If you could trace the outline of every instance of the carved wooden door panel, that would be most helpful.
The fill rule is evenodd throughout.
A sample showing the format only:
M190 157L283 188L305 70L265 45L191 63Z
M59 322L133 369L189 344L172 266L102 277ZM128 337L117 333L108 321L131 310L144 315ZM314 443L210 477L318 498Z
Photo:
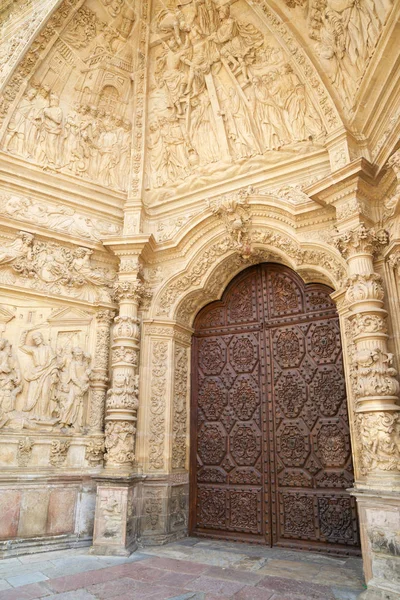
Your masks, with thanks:
M192 432L197 453L193 454L192 473L194 484L192 488L192 506L196 508L193 524L196 531L211 532L221 535L229 534L241 539L263 538L271 529L265 530L264 476L263 469L265 462L263 442L265 435L262 427L266 417L262 413L264 348L259 272L253 268L238 278L222 303L215 303L200 316L199 334L195 339L193 356L194 392L197 406L192 413L193 423Z
M222 300L203 308L196 321L193 348L193 381L191 497L191 531L196 534L257 541L273 545L330 550L337 552L358 553L358 535L355 502L346 491L353 481L350 441L338 318L327 287L319 284L306 285L291 269L271 264L251 268L238 276L227 289Z

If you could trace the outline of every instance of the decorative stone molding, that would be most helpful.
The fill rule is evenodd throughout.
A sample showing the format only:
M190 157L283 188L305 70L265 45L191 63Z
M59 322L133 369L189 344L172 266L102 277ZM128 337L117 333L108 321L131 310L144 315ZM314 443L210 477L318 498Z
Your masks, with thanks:
M240 255L247 256L252 254L252 249L249 243L249 234L251 223L251 218L249 200L249 196L255 192L254 188L250 186L248 188L240 190L233 194L215 199L208 199L207 203L212 213L223 221L226 231L232 242L233 246Z
M174 359L174 391L172 412L173 416L172 435L172 470L184 469L186 465L187 443L187 434L188 414L187 407L188 385L188 350L187 348L176 345Z
M164 468L165 463L164 454L166 413L166 392L167 380L166 375L167 371L168 349L168 345L167 341L155 340L152 347L151 370L150 423L149 458L150 470L160 470Z

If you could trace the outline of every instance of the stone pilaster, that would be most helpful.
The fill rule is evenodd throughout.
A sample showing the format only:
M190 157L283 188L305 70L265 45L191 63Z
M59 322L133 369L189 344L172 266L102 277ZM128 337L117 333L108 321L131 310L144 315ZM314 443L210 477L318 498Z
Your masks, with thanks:
M139 469L136 458L137 413L139 405L139 380L140 324L138 314L140 301L146 296L146 288L140 278L139 255L142 247L136 243L130 244L128 240L119 241L123 248L120 255L121 260L119 277L114 289L114 296L119 305L119 314L115 317L112 329L111 352L111 384L106 396L105 433L105 470L97 479L97 497L92 552L98 554L128 555L137 547L139 502L141 495L141 477L138 473ZM111 248L118 254L118 245Z

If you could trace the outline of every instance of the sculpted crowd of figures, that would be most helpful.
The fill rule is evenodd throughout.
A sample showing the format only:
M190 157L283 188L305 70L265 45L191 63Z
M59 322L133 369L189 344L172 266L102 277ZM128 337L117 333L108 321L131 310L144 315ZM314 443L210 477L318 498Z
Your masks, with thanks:
M32 332L24 331L21 336L18 351L29 357L29 365L22 374L18 359L8 340L4 338L0 338L0 427L8 427L15 430L27 429L32 430L50 429L56 426L61 430L81 432L84 424L85 402L90 385L91 371L90 364L92 359L79 346L68 349L60 348L55 351L51 345L46 342L42 333L37 330Z
M67 112L61 108L59 95L52 92L48 86L30 87L9 122L3 145L4 149L8 152L16 154L41 165L45 170L66 172L78 176L86 177L106 186L123 190L127 189L129 169L131 141L131 125L129 121L96 107L77 103Z
M352 106L355 94L365 73L365 68L374 51L381 31L393 4L393 0L365 0L361 1L347 0L286 0L286 4L291 8L302 7L307 26L308 35L315 43L315 49L322 66L339 93L349 106Z
M156 21L162 44L156 56L150 105L151 106L147 144L148 152L146 188L156 188L183 180L204 166L221 161L236 162L291 146L292 150L322 137L325 131L323 124L304 84L295 72L283 50L268 38L253 24L234 18L229 5L220 5L211 0L186 3L185 10L161 10Z
M93 267L91 261L92 250L82 247L71 249L59 245L55 243L36 240L34 235L21 230L13 242L0 245L0 280L10 283L15 281L23 285L58 293L63 293L75 295L92 301L101 298L110 299L116 272Z

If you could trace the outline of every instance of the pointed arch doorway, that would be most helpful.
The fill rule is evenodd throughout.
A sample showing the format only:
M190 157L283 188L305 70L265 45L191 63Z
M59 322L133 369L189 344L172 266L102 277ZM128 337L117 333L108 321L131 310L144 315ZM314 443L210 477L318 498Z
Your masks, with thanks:
M359 554L359 540L355 501L346 491L353 483L350 438L338 316L327 285L306 283L291 269L277 264L261 264L243 271L230 283L221 300L211 303L202 309L195 320L193 341L192 370L190 531L195 535L347 554Z

